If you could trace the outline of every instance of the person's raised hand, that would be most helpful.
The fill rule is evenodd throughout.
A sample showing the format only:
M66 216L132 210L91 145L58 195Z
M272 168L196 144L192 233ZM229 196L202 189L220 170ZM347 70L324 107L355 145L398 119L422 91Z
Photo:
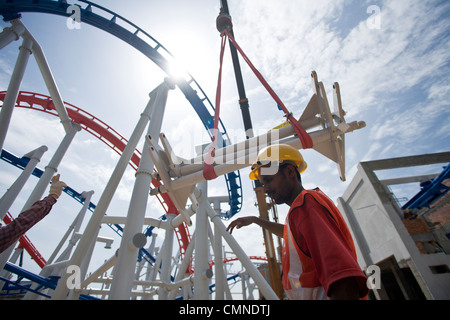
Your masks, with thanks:
M62 192L63 188L67 187L67 185L65 182L58 180L60 179L60 175L58 174L54 176L53 176L51 181L52 181L49 192L49 196L53 196L57 200L60 196Z

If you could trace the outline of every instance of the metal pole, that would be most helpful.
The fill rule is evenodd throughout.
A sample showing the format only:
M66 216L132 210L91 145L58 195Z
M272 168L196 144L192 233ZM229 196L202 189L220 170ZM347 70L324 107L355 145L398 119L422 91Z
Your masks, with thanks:
M129 245L135 235L142 232L149 193L150 186L152 179L153 161L147 151L149 142L145 141L142 155L136 175L136 178L125 225L118 257L115 267L115 276L112 281L110 299L129 299L132 291L136 264L139 249ZM156 98L151 98L150 103L152 109L150 122L147 135L149 134L155 137L159 137L161 129L169 88L168 86L161 86L157 93Z
M268 264L270 278L270 282L274 290L281 300L283 296L283 290L281 280L281 275L276 256L276 252L274 246L272 234L267 230L263 229L264 242L266 250L266 255L268 260ZM266 200L266 196L264 192L263 187L255 187L255 191L257 198L258 202L258 206L260 218L270 221L268 213L269 209Z
M41 73L51 96L57 112L61 120L61 122L66 132L66 133L70 132L72 127L71 122L57 86L42 49L38 43L31 34L26 28L21 21L16 19L10 22L14 26L23 27L25 30L23 34L23 39L31 39L33 42L32 51Z
M168 284L171 282L170 278L172 254L173 252L174 228L169 228L165 230L164 247L164 251L162 256L160 277L161 281ZM159 300L167 300L169 291L165 288L161 288L159 291ZM173 214L167 214L167 221L170 223L176 215Z
M243 272L239 274L241 278L241 285L243 300L247 300L246 287L246 283L247 273L245 272Z
M92 195L93 195L94 191L90 191L88 192L84 192L82 195L84 199L84 204L80 211L65 235L62 239L57 247L54 251L50 258L48 259L47 264L51 264L55 258L62 246L65 242L70 234L72 232L72 236L69 242L67 247L59 257L56 261L57 262L69 259L71 254L72 250L76 243L76 233L78 233L80 229L86 213L88 209Z
M85 250L89 248L92 239L96 239L102 219L108 208L114 194L126 169L139 141L141 138L150 117L151 106L148 105L142 114L117 164L104 190L96 208L75 250L71 259L71 265L81 266L80 265L85 254ZM66 273L60 279L53 295L51 299L64 299L69 291L67 287L66 283L70 275ZM159 86L167 85L165 82Z
M209 279L211 275L211 271L208 265L208 229L207 206L211 206L208 201L203 201L198 204L196 216L195 240L195 253L194 258L195 258L194 281L194 300L209 300ZM207 188L207 181L198 184L198 186L206 200Z
M88 285L96 280L104 273L115 265L117 258L117 252L101 266L80 284L80 288L82 289L88 286Z
M226 282L223 265L223 257L222 250L223 252L222 243L222 237L220 234L219 228L214 224L214 256L215 262L214 266L215 274L215 300L224 300L225 288L225 282ZM216 212L220 211L220 202L218 198L214 203L214 208Z
M195 246L195 241L191 240L186 250L185 254L184 259L180 265L178 274L176 275L175 282L179 281L185 277L187 268L188 268ZM175 299L175 296L177 292L177 290L172 290L169 294L168 299L171 300ZM195 231L192 237L192 239L195 239Z
M30 159L24 170L3 196L0 200L0 219L1 221L20 192L28 179L31 175L42 156L48 149L46 146L41 146L41 147L30 152L23 156Z
M92 238L91 241L90 245L86 251L85 252L84 256L81 260L81 263L77 266L79 266L80 273L79 278L80 276L80 280L84 280L86 277L87 272L92 256L97 240L97 238ZM78 300L79 298L79 291L75 289L70 289L66 299L69 300ZM63 268L62 272L65 272L66 268ZM97 234L98 236L98 232L97 230Z
M248 100L246 96L245 88L243 79L238 55L237 50L233 43L229 41L231 55L235 74L236 81L239 97L239 102L241 109L242 116L244 124L244 128L246 133L247 139L251 138L254 136L249 108L249 104ZM224 14L230 15L227 0L221 0L222 10ZM234 39L234 33L231 28L230 32Z
M16 103L19 92L20 87L25 71L30 56L32 52L31 49L33 45L33 41L30 39L24 39L19 51L18 57L16 63L8 88L1 111L0 116L0 150L2 150L4 144L14 108Z
M162 258L164 254L165 250L165 237L164 240L159 251L154 263L153 268L151 269L147 278L148 280L152 281L156 280L156 278L159 272L161 265Z

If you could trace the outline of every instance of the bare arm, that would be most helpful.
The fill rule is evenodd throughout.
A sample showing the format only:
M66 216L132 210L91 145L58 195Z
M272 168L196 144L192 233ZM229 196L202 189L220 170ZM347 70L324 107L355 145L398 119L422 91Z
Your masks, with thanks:
M236 226L238 230L242 227L247 226L254 223L274 234L280 237L283 237L284 227L284 225L266 220L255 216L247 216L249 217L245 217L239 218L235 220L228 226L227 230L231 233Z

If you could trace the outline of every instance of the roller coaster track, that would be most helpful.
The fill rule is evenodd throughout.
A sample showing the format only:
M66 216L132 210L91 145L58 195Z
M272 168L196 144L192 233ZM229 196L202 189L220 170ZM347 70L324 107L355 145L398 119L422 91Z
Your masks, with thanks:
M408 201L401 209L412 209L420 210L425 208L429 208L436 202L448 193L450 187L444 184L444 181L450 178L450 163L444 169L437 177L429 181L421 183L421 191Z
M150 59L168 75L172 75L171 65L175 60L171 53L160 43L145 31L123 17L108 9L86 0L78 0L71 4L64 0L0 0L0 12L6 22L21 17L20 12L36 12L59 15L69 18L72 14L70 7L76 4L80 9L80 21L107 32L129 44ZM187 80L181 77L176 77L176 83L198 115L211 138L214 125L214 113L208 110L207 106L214 111L214 107L198 83L190 74L186 73ZM226 182L228 190L230 210L222 213L222 218L228 220L240 211L242 203L242 190L239 170L225 175ZM229 139L223 124L219 119L220 130L223 137L224 145L229 144Z

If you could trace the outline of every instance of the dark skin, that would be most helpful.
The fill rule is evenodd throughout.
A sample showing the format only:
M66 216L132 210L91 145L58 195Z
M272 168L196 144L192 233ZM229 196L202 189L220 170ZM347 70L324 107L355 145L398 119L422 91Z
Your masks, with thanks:
M292 165L286 165L281 167L277 174L264 176L263 174L258 178L264 188L264 192L275 201L276 204L286 204L291 206L294 201L297 197L304 189L298 176L296 167ZM331 285L329 294L332 300L359 300L358 287L355 278L345 278L335 282ZM228 226L227 230L231 233L235 227L239 229L254 223L258 225L279 237L283 237L284 225L268 221L255 216L249 216L236 219Z

